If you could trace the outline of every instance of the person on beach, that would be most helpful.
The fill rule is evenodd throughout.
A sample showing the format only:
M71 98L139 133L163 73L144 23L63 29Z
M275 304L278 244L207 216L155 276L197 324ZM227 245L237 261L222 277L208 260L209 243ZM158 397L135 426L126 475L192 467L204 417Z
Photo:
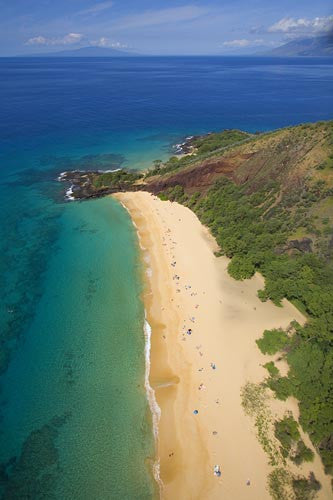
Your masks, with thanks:
M214 475L218 477L222 476L221 475L220 465L219 467L219 465L215 465L214 468Z

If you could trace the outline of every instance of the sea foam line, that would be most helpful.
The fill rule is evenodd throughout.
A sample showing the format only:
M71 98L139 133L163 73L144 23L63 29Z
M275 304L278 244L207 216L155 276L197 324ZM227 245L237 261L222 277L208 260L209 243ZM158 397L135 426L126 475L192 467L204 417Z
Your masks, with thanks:
M71 185L66 192L65 197L68 201L72 201L76 199L75 198L73 195L73 187L75 186Z
M161 409L157 402L155 392L150 383L151 349L151 341L152 329L147 319L147 314L145 309L144 312L145 317L144 322L145 352L145 384L146 395L152 416L153 432L156 450L157 448L159 433L159 422L161 415ZM158 456L154 462L152 468L154 477L159 486L161 496L163 485L160 475L160 460ZM138 226L133 219L129 210L124 203L118 200L130 216L132 223L135 228L138 238L140 247L143 255L146 249L143 245ZM149 268L152 273L151 268Z
M150 367L151 363L150 359L151 349L151 337L152 331L151 327L146 318L146 310L145 313L144 327L145 343L145 385L146 393L149 405L152 414L153 428L153 432L156 445L158 441L158 434L159 422L161 414L161 410L157 402L155 392L153 388L151 387L149 379L150 375ZM153 464L153 471L154 477L156 481L159 485L161 490L163 485L160 476L160 461L158 457Z

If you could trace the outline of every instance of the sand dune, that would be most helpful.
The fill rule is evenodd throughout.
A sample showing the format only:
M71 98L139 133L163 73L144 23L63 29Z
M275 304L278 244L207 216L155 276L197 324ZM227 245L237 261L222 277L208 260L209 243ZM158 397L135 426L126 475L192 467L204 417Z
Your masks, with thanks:
M144 298L148 319L152 329L152 340L150 384L154 388L161 413L157 451L160 462L160 473L163 486L161 497L167 499L190 499L261 500L270 498L267 488L267 476L272 469L268 462L268 458L257 439L254 423L244 412L241 403L241 389L247 381L261 382L268 372L261 366L270 359L261 354L255 343L265 328L286 327L294 318L302 323L303 317L295 307L286 301L281 309L268 302L263 304L257 297L257 290L263 287L263 279L259 274L244 282L234 281L226 271L228 259L214 256L215 241L190 210L176 203L164 202L146 192L121 193L116 196L128 210L137 227L146 268L147 285ZM315 469L316 476L323 484L320 498L329 498L329 480L324 475L318 457L314 464L296 470L301 474ZM287 408L297 414L297 403L291 400L283 404L275 400L272 404L273 415L282 415ZM214 465L220 465L221 477L214 476Z

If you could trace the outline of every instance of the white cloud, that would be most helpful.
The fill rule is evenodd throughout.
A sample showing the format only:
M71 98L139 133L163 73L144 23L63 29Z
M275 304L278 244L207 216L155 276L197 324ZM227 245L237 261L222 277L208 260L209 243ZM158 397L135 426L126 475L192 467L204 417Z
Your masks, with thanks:
M103 1L105 2L101 2L94 5L89 8L82 10L77 13L80 15L88 15L86 14L96 15L112 7L114 3L113 1Z
M26 41L26 45L47 45L48 43L48 39L42 36L37 36L31 38Z
M29 39L26 43L26 45L42 45L47 46L66 45L70 45L77 44L84 41L87 45L100 47L121 49L128 48L127 44L120 43L122 42L112 40L106 37L101 37L94 40L90 40L82 34L76 33L70 33L62 37L56 37L50 38L39 35Z
M31 38L26 42L26 45L65 45L76 44L82 41L84 37L82 34L76 33L71 33L59 38L54 37L50 38L39 35Z
M79 42L82 40L83 36L82 34L74 33L68 33L70 34L66 35L57 42L64 45L70 44L74 44Z
M251 40L245 39L236 39L234 40L222 42L224 47L235 48L240 48L265 45L265 41L262 39Z
M101 47L112 48L121 49L128 48L128 46L119 42L116 42L112 41L106 37L102 37L97 40L94 40L90 41L90 45L95 46Z
M318 34L322 32L327 32L333 28L333 16L329 16L325 17L318 17L311 19L301 18L297 19L289 17L286 17L280 20L268 28L267 32L274 33L279 32L287 34Z

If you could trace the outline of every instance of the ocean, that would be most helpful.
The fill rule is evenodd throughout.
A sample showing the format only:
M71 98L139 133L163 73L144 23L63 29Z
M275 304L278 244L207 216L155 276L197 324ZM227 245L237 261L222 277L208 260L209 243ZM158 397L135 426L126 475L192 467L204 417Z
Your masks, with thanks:
M146 365L145 360L144 311L141 299L142 271L135 230L124 207L111 198L82 202L64 201L65 186L56 180L60 172L70 169L148 168L154 159L165 159L173 152L172 146L186 136L227 128L238 128L249 131L262 131L303 122L331 119L333 107L333 60L318 58L297 59L234 57L154 57L148 58L50 59L0 58L0 257L0 496L5 499L151 499L159 495L152 471L154 460L154 440L145 384Z

